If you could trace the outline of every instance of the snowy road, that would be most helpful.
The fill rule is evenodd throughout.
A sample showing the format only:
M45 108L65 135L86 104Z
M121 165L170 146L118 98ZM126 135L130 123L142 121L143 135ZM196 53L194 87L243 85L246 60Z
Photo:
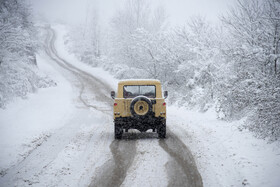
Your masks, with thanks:
M150 132L142 134L135 132L125 133L123 140L113 140L112 100L109 96L112 88L99 78L94 76L88 72L78 68L61 56L56 47L56 32L48 27L46 31L45 48L45 53L53 67L64 76L71 85L77 97L73 101L76 107L75 113L73 113L67 123L53 133L46 137L46 140L39 144L25 156L23 160L5 171L5 173L0 179L1 186L114 186L202 186L202 180L191 153L185 144L173 133L168 128L166 140L161 140L157 139L157 134Z

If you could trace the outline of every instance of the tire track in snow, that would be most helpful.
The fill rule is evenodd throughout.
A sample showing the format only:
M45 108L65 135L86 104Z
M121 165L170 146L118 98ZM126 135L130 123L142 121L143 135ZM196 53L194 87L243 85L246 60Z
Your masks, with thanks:
M172 132L168 129L168 135L166 139L163 139L159 140L159 145L170 155L171 159L167 165L166 164L169 177L169 182L168 186L183 186L198 187L202 187L203 185L201 176L199 172L198 171L195 161L190 151L184 143ZM177 175L173 173L176 172L182 175L182 171L184 177L180 177L180 175Z
M136 150L136 141L124 140L115 140L111 143L110 148L113 155L113 159L110 160L99 168L96 173L96 175L92 180L91 184L88 186L92 187L96 187L100 186L107 187L116 186L120 186L123 182L126 176L127 172L129 168L133 162L135 156Z
M89 186L118 186L122 183L126 176L126 172L132 163L134 159L136 151L136 141L119 141L115 140L110 144L110 149L113 156L113 160L109 160L103 167L96 172L100 174L96 176ZM92 90L96 92L102 92L97 94L96 100L105 102L111 109L112 105L112 99L108 96L112 88L90 74L81 70L70 64L58 55L54 45L56 38L55 32L51 28L47 28L48 32L51 37L49 44L48 42L47 52L52 58L56 62L63 68L70 71L78 77L81 86L80 91L79 99L85 106L89 108L93 108L103 112L109 112L89 104L82 96L86 87L84 83L87 83L87 86L94 85L96 88Z
M90 85L94 87L93 91L98 92L95 99L99 101L101 101L105 103L110 107L112 107L112 100L109 96L110 91L113 90L109 85L90 74L74 66L59 56L56 49L54 43L55 45L56 36L55 31L50 28L48 29L52 36L49 45L49 49L51 49L51 53L56 56L54 60L65 69L66 69L75 74L79 79L80 83L82 87L80 94L80 98L83 104L87 107L92 107L98 110L99 110L97 106L90 105L90 104L86 102L82 96L83 92L84 94L85 83L87 83L87 86L91 86Z

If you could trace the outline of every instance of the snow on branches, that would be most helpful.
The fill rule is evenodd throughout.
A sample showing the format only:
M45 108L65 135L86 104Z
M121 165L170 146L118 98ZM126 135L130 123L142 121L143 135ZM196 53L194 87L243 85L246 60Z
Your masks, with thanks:
M25 97L27 93L34 92L39 87L46 87L47 81L40 77L36 68L36 59L35 54L37 46L36 34L36 30L32 22L29 8L24 1L18 0L1 0L0 3L0 108L3 108L13 97Z

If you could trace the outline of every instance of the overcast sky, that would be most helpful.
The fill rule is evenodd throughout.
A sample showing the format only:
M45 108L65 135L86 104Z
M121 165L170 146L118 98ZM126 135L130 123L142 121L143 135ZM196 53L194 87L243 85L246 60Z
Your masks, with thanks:
M51 20L60 20L64 21L68 23L84 23L86 19L86 15L93 10L98 10L100 19L102 23L106 24L111 18L116 10L120 8L125 1L126 0L29 0L33 5L33 9L35 13L46 17ZM191 16L201 15L205 17L209 20L213 22L218 21L218 16L223 13L225 13L229 5L233 5L236 0L148 0L151 4L151 6L156 6L160 4L164 6L168 16L168 21L172 26L179 25L183 25Z

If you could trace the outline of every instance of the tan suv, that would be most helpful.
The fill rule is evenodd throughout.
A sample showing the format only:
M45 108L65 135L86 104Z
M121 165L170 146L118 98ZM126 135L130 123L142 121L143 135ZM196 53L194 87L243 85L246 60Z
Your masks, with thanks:
M111 96L114 100L114 115L115 135L115 139L121 139L124 129L127 133L129 129L136 129L141 132L145 132L152 128L153 132L157 131L159 138L166 138L166 104L165 100L169 94L166 90L164 93L164 98L162 95L162 89L161 84L159 80L125 80L118 83L117 97L114 91L111 92Z

